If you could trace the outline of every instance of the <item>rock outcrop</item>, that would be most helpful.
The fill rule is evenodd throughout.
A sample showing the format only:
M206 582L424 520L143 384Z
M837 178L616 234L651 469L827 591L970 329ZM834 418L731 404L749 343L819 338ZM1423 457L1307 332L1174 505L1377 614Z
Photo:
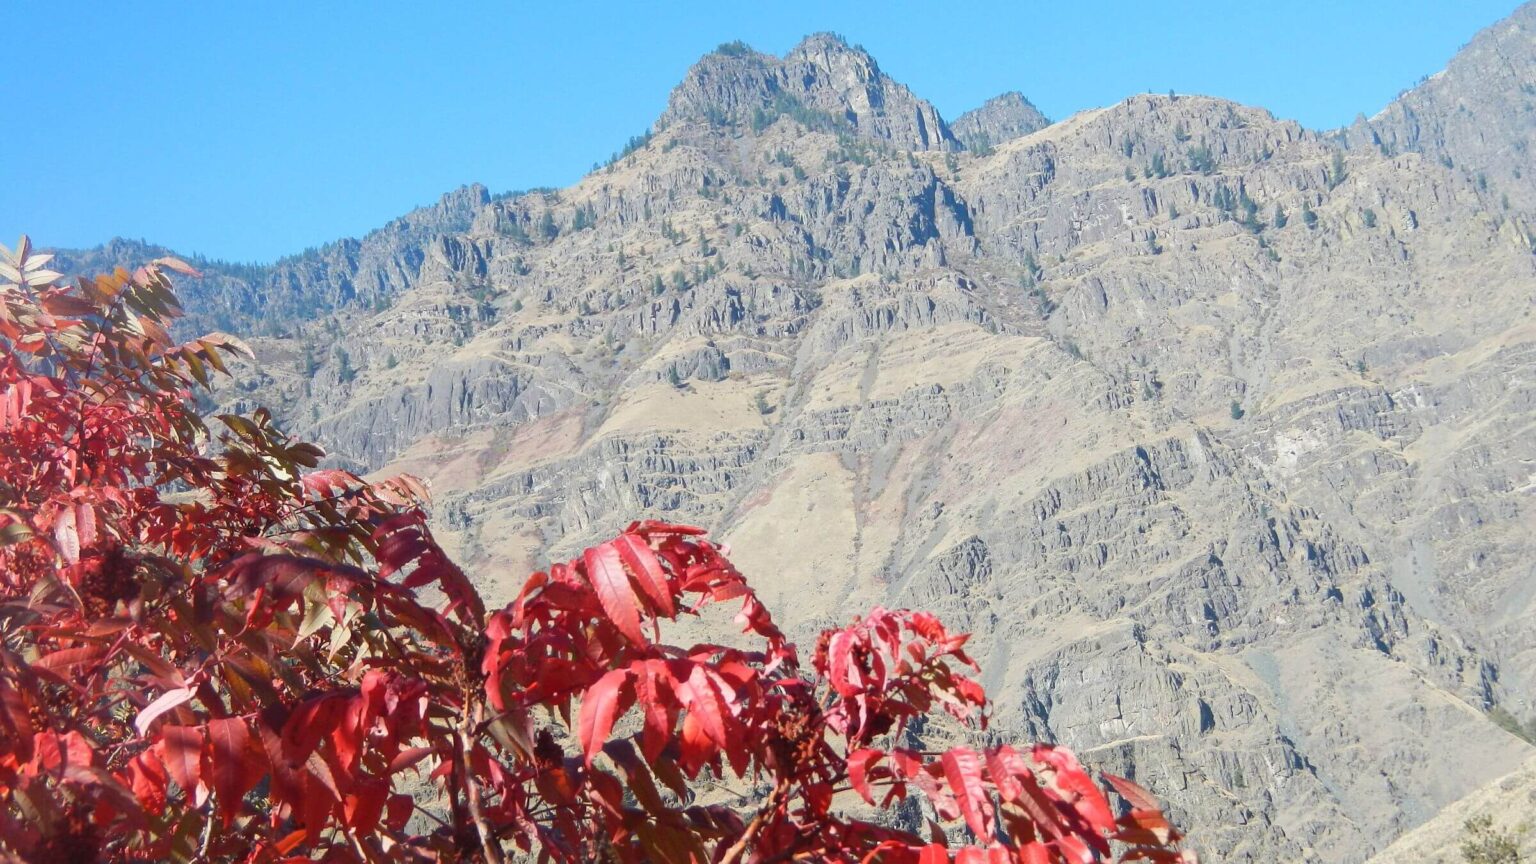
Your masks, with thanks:
M910 150L952 150L961 147L933 106L884 74L869 53L834 34L821 33L806 38L782 59L757 52L740 43L732 43L701 59L673 92L658 127L693 121L761 125L784 113L815 126L846 129L852 133Z
M961 115L950 124L951 130L969 149L983 151L1039 130L1049 125L1049 120L1019 92L1008 92L992 98L979 107Z

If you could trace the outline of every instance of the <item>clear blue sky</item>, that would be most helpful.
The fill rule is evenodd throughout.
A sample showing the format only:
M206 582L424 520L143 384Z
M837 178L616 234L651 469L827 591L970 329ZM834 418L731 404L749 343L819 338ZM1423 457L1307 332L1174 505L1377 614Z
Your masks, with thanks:
M1009 0L976 4L860 2L841 4L795 0L603 4L461 2L85 2L10 0L4 17L9 51L0 78L11 121L0 138L0 236L8 243L24 230L40 245L83 247L117 236L144 237L182 251L238 260L267 260L336 238L358 235L467 181L482 181L494 191L571 182L656 118L671 88L699 55L732 38L780 55L810 31L834 30L869 49L885 70L952 117L1002 91L1020 89L1054 120L1146 90L1208 93L1262 106L1315 128L1332 128L1381 109L1397 92L1441 67L1476 31L1513 11L1515 0L1331 0L1118 2Z

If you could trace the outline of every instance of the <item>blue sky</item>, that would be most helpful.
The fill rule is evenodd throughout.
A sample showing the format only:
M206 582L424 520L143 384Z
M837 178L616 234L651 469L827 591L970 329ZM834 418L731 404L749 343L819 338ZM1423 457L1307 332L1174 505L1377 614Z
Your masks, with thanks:
M885 70L952 117L1000 92L1019 89L1055 120L1145 90L1207 93L1261 106L1315 128L1332 128L1378 110L1398 92L1438 69L1477 31L1513 11L1515 0L1388 0L1164 2L829 3L779 0L751 3L522 4L483 2L85 2L12 0L5 16L11 57L0 67L0 85L13 119L0 138L0 235L8 243L24 230L43 246L84 246L118 236L147 238L186 253L257 262L368 230L463 183L481 181L494 191L570 183L653 120L692 61L718 44L735 38L780 55L810 31L834 30L869 49Z

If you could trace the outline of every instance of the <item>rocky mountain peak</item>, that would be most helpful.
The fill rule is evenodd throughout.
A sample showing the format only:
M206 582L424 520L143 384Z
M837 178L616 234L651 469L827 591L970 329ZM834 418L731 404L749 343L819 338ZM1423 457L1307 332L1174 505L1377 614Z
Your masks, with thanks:
M963 148L933 106L882 72L869 53L828 32L810 35L782 58L758 52L739 42L724 45L695 64L672 93L658 128L699 121L714 126L734 126L758 132L786 116L809 126L879 140L905 150L958 150Z
M964 113L951 124L952 131L969 149L986 151L990 147L1031 133L1047 126L1050 122L1030 101L1017 91L1010 91L990 99L981 106Z
M1376 148L1386 155L1418 151L1477 179L1482 190L1495 189L1500 200L1507 199L1520 208L1536 207L1536 176L1528 173L1530 147L1536 143L1536 3L1527 3L1499 22L1479 32L1451 60L1444 71L1427 76L1370 119L1362 118L1338 134L1352 148Z
M881 75L877 62L862 46L852 45L841 35L830 32L819 32L807 36L786 54L785 61L809 61L829 70L840 68L856 68L869 78Z

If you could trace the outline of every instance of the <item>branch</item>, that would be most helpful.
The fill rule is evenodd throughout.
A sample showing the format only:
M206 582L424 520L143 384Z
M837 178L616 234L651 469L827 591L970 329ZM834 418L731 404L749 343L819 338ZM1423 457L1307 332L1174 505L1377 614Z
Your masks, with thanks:
M463 768L463 776L469 813L480 839L485 859L490 864L505 864L499 840L483 812L479 787L470 770L473 730L478 721L478 716L472 716L469 710L469 700L466 700L465 710L461 714L457 734L459 746L459 761ZM477 703L473 714L478 715L483 711Z
M780 779L765 805L748 825L742 835L727 851L717 864L735 864L744 854L750 844L766 823L767 817L781 806L789 788L787 779Z

